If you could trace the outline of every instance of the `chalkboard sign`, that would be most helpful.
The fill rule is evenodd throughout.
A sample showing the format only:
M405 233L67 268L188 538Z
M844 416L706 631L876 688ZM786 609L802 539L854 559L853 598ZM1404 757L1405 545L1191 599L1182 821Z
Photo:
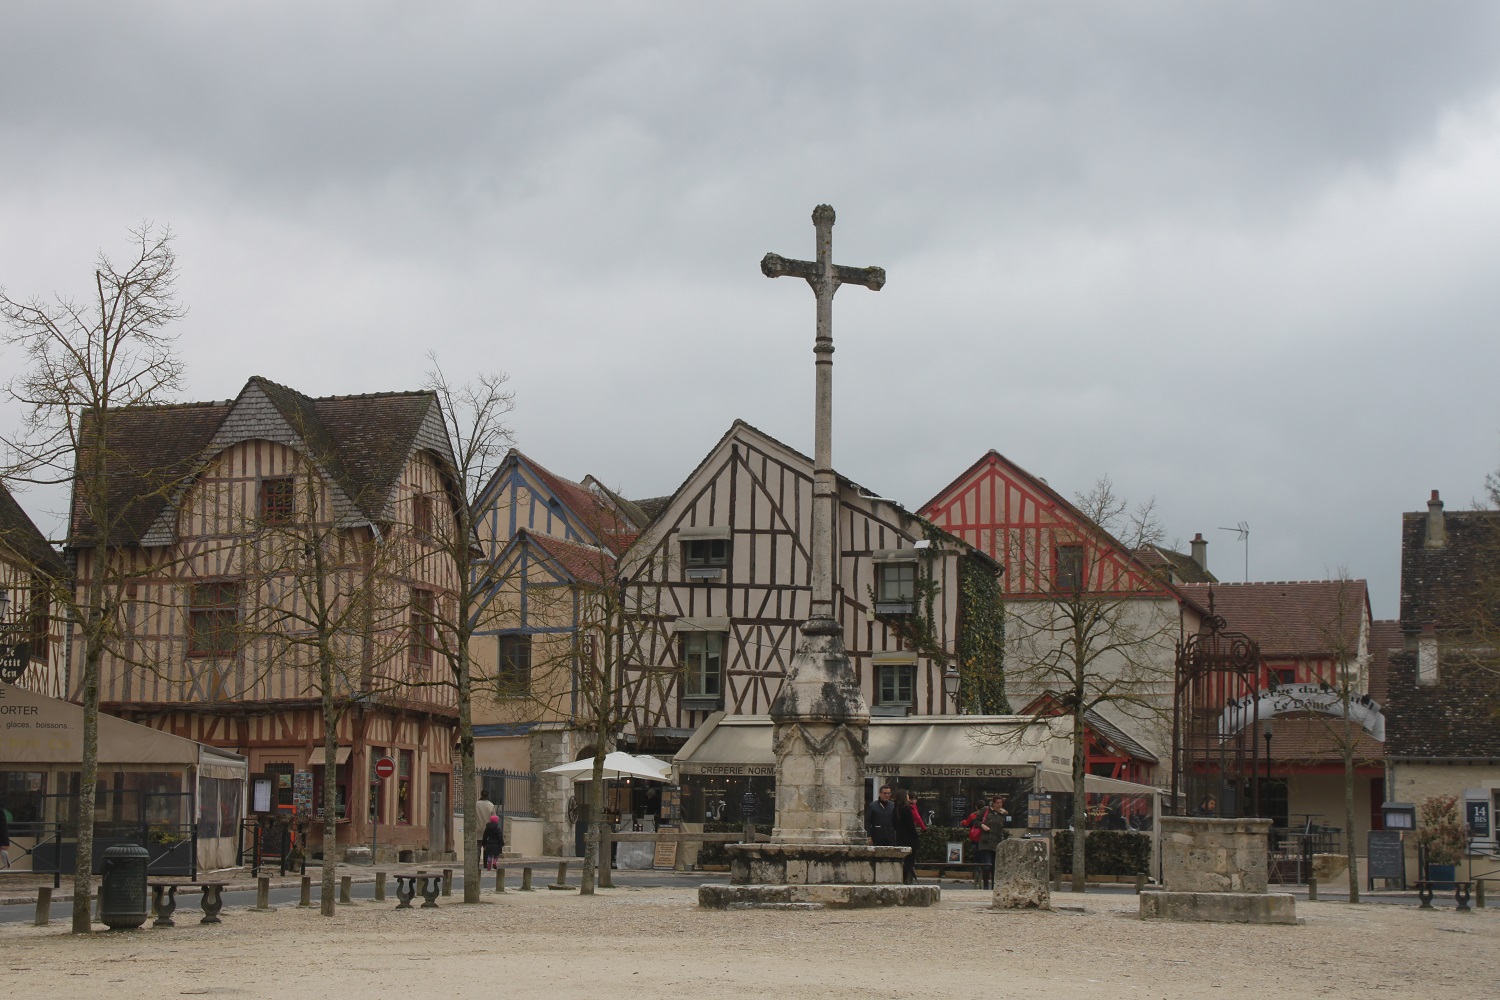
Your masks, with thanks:
M959 820L965 818L968 812L968 800L966 796L959 795L953 796L950 800L950 816L955 820Z
M1405 873L1405 860L1401 831L1371 831L1368 836L1368 876L1370 880L1378 878L1404 881Z

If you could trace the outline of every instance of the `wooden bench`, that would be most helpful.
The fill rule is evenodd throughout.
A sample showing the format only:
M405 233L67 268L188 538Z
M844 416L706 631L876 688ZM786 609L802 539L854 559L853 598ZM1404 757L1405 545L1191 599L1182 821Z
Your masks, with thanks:
M152 926L156 928L168 928L176 926L172 916L176 908L176 893L179 889L196 888L201 892L201 908L204 915L200 922L204 924L216 924L221 922L220 916L223 906L222 893L228 883L219 881L200 881L196 882L148 882L153 895L153 910L155 917Z
M970 862L927 862L917 861L914 867L921 870L936 872L936 877L943 878L948 871L970 872L973 883L977 887L982 886L984 873L990 870L990 865Z

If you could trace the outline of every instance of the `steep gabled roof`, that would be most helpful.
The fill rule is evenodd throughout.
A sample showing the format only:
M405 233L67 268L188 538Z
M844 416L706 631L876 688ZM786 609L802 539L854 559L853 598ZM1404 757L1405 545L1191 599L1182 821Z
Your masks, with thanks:
M627 511L616 506L583 484L557 475L517 449L512 449L502 467L511 462L524 464L542 486L574 516L578 526L617 555L624 552L639 534L639 526L632 521ZM496 478L500 477L502 471L497 469Z
M1078 527L1089 533L1099 544L1114 551L1118 559L1138 574L1154 581L1179 601L1188 605L1201 614L1205 609L1196 600L1168 578L1145 563L1138 554L1092 520L1042 478L1033 474L994 449L990 449L920 507L923 518L937 519L936 511L948 497L986 467L1004 466L1010 470L1031 489ZM1009 595L1045 597L1043 592L1033 595Z
M1365 580L1186 584L1181 589L1196 596L1206 607L1211 589L1216 612L1225 619L1230 630L1244 632L1260 643L1262 657L1330 657L1340 650L1353 657L1359 650L1360 627L1369 617L1369 599Z
M813 469L813 459L743 420L735 419L731 426L705 455L678 487L657 509L650 524L640 534L638 540L654 540L657 527L663 515L708 466L711 461L731 439L741 434L756 438L763 444L782 451L789 457ZM998 564L986 553L931 522L921 515L913 513L895 501L883 497L835 471L836 480L839 486L870 502L885 505L902 517L915 521L965 552L990 564L998 571Z
M373 522L388 518L394 490L413 453L423 447L433 450L451 466L451 455L437 410L437 395L428 391L313 397L255 375L232 401L121 408L109 414L110 508L116 512L109 540L115 544L164 544L171 536L161 523L185 486L217 450L261 434L272 440L286 439L322 468L362 519ZM85 544L96 532L75 483L69 544ZM246 409L265 406L267 400L276 414L246 415ZM244 424L227 437L220 432L238 420ZM87 461L87 445L78 460L81 469ZM83 441L91 441L90 428L84 427Z
M65 575L66 567L62 560L4 484L0 482L0 547L8 548L26 560L38 571L54 576Z
M523 544L529 544L541 550L569 575L578 582L594 586L605 586L613 579L617 558L614 553L605 548L568 541L522 529L516 535Z

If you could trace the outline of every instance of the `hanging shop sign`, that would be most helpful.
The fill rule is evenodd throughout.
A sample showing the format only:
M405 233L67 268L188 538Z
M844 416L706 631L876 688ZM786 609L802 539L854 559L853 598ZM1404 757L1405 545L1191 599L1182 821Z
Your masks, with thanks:
M1221 713L1218 728L1220 738L1239 732L1258 718L1263 720L1282 715L1301 713L1314 713L1344 718L1343 696L1338 689L1319 683L1281 685L1274 690L1266 690L1231 701ZM1350 695L1348 717L1357 723L1375 740L1385 742L1385 718L1378 703L1365 694Z

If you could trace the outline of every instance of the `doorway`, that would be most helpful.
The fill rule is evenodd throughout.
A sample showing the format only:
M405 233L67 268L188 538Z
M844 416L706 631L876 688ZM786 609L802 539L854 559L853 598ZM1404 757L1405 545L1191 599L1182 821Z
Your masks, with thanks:
M434 772L429 774L429 813L428 817L429 839L429 851L436 855L447 851L448 774Z

